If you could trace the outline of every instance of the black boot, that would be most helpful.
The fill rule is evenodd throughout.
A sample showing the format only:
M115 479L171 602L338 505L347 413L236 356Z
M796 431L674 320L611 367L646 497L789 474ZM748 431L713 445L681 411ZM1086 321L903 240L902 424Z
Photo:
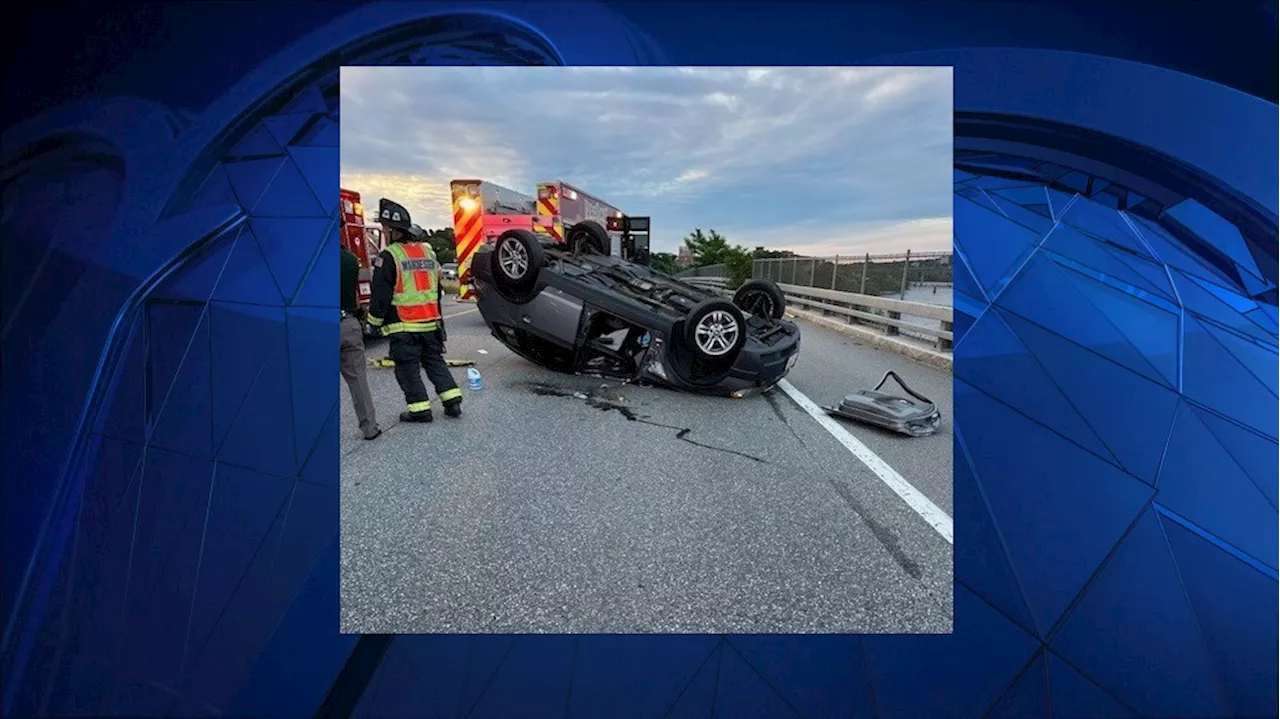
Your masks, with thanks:
M462 402L460 398L449 402L444 403L444 410L446 417L453 418L460 418L462 415L461 404Z
M400 421L414 423L429 423L433 421L432 411L430 409L420 412L402 412L399 417Z

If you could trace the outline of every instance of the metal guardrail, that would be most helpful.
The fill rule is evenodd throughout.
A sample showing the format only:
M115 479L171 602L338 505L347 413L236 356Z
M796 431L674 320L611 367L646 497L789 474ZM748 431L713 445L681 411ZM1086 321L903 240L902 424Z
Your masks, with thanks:
M811 312L820 312L824 316L841 316L850 324L877 326L888 336L904 335L932 341L939 351L951 352L953 340L953 309L948 306L919 303L843 291L779 283L789 305ZM728 295L727 278L712 276L685 276L680 278L684 282Z
M728 276L728 270L726 265L722 264L715 264L697 267L693 267L682 270L675 275L677 278L684 279L691 277L718 277L723 278Z

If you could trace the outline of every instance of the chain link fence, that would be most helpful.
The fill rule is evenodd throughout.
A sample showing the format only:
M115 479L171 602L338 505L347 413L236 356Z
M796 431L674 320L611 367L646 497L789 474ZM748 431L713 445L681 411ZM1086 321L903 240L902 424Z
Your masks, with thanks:
M952 252L907 252L899 254L883 254L841 255L822 257L793 257L757 259L753 261L751 277L770 279L780 284L788 284L934 304L950 305L952 278ZM679 273L678 277L730 277L729 267L721 264L687 269Z
M752 276L767 278L779 283L819 288L884 297L891 297L930 304L950 304L948 291L943 301L931 301L939 288L950 288L952 281L952 256L950 252L908 252L900 254L864 255L759 259L754 261Z

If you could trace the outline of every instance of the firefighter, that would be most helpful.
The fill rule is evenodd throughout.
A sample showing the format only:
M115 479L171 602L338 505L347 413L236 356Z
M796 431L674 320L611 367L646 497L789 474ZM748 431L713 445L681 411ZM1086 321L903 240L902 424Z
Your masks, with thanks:
M396 379L405 396L407 408L399 417L404 422L431 422L433 418L429 396L421 374L424 369L442 404L446 417L457 418L461 416L462 395L443 357L445 336L439 280L440 270L434 251L419 228L411 224L409 214L403 206L384 198L380 200L379 218L388 240L386 248L376 257L368 322L389 340L389 358L394 361Z

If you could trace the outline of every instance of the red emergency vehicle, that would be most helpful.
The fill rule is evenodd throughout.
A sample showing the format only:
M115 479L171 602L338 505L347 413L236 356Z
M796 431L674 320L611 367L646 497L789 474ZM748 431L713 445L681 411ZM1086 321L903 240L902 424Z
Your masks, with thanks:
M381 225L375 220L366 220L360 194L352 190L340 189L340 203L341 223L340 236L343 247L347 248L358 258L360 265L358 288L358 304L367 311L371 298L372 261L385 247L385 239ZM367 336L371 329L367 323L361 322Z
M567 230L580 222L592 220L609 230L612 247L596 249L600 252L615 255L623 254L622 243L609 218L621 218L625 215L620 209L565 182L557 181L538 183L535 196L526 195L494 183L476 179L462 179L451 181L451 192L455 239L460 284L459 299L474 300L474 290L470 284L470 261L476 250L484 244L490 244L505 231L512 229L525 229L550 238L559 243L565 243Z
M342 246L351 252L359 259L361 268L358 289L358 302L363 307L367 307L371 297L371 281L372 270L370 250L368 245L367 230L364 218L364 211L359 193L345 189L340 189L341 237Z
M591 220L608 229L610 217L624 217L623 211L605 201L563 181L538 182L537 189L537 209L539 215L550 221L546 224L538 226L535 231L551 237L557 242L563 243L566 239L565 230L578 223ZM596 249L606 254L618 255L622 252L616 234L611 233L612 247Z

